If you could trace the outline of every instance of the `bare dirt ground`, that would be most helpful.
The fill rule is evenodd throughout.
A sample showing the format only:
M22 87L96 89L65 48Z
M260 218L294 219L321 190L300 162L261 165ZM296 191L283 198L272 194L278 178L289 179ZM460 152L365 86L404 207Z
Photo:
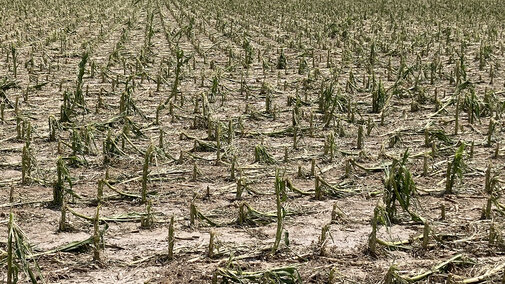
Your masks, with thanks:
M501 194L503 188L505 120L503 5L498 1L351 1L296 1L194 0L26 1L3 2L0 25L0 100L3 108L0 129L0 243L1 283L8 283L8 267L18 266L20 282L31 282L21 267L26 262L35 272L40 265L39 283L355 283L457 283L498 282L505 277L505 244L502 237L505 208ZM16 255L9 265L10 215L32 248L25 262ZM407 149L410 157L402 165L415 183L415 190L404 195L410 187L398 178L396 191L389 189L387 175L395 172ZM55 202L60 159L72 183L63 179L64 205ZM453 190L447 190L447 166L454 166L463 144L461 176L454 174ZM174 216L173 259L169 258L169 225ZM67 250L63 247L92 238L100 230L104 237ZM411 201L405 208L400 202L406 198ZM273 249L280 228L279 246ZM100 221L95 223L97 207Z

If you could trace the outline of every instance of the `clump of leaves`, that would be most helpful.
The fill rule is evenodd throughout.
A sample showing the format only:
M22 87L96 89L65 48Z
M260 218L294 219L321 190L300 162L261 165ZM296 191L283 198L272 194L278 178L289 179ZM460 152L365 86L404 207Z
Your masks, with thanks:
M220 79L217 75L213 77L212 82L209 98L210 103L211 102L215 102L216 98L220 93Z
M300 57L299 61L298 70L298 74L301 75L306 73L308 69L309 69L308 64L304 57Z
M332 23L324 29L327 31L328 37L332 38L332 39L336 38L339 33L340 28L336 23Z
M22 183L25 184L29 183L32 177L32 170L36 168L35 167L37 162L33 153L32 149L31 149L29 140L27 140L24 147L23 146L22 155Z
M22 270L29 278L31 283L36 283L40 280L45 283L45 281L37 262L32 258L33 250L21 228L15 223L12 211L9 216L7 248L7 283L18 283L19 279L18 275Z
M472 88L471 92L466 94L463 101L463 110L464 110L469 114L468 118L470 123L473 123L475 119L481 120L479 119L483 115L484 105L479 99L476 95L474 90Z
M252 46L249 41L249 40L245 39L242 45L242 46L244 50L244 63L245 67L248 67L251 63L252 65L253 61L254 51Z
M193 201L190 205L190 225L192 226L196 225L197 222L205 221L211 226L219 226L219 224L212 220L208 217L199 211Z
M383 108L386 103L387 97L387 96L386 92L382 83L382 81L379 81L378 85L376 86L374 91L372 93L372 112L375 113L379 113Z
M71 93L66 91L63 94L63 103L60 107L60 122L70 122L71 117L74 115L73 104L73 100L71 97Z
M166 101L164 102L165 106L171 99L177 95L178 91L178 89L182 75L182 67L186 64L188 63L191 58L191 56L186 56L184 55L184 51L177 46L176 52L176 67L174 73L175 73L175 77L170 94Z
M316 178L315 191L315 195L316 199L321 200L325 196L333 197L336 198L340 198L356 194L356 191L355 191L351 189L339 188L338 185L333 185L328 182L321 177L322 176L317 176Z
M10 89L17 88L19 88L19 86L17 82L9 79L6 77L4 77L0 82L0 99L5 102L11 107L14 107L14 105L8 98L6 94L6 91Z
M500 103L498 99L497 98L496 93L492 92L485 92L481 112L481 116L489 116L495 111L500 111Z
M71 141L71 145L72 151L74 156L79 154L83 154L84 152L85 145L83 143L82 138L79 131L75 128L72 128Z
M87 63L89 54L87 53L89 52L84 52L82 55L81 60L79 64L79 71L76 86L76 90L74 96L74 103L81 106L84 106L85 102L83 93L82 89L83 85L83 78L85 71L85 67Z
M283 50L281 50L281 53L278 59L277 64L277 69L286 69L287 65L287 59L285 55Z
M414 221L422 221L421 217L411 210L411 205L415 199L416 187L410 171L407 167L407 163L409 154L407 149L400 160L394 160L392 165L385 169L384 183L385 189L383 199L389 220L393 220L397 219L397 202L403 210L409 214Z
M395 133L390 136L388 140L388 144L389 148L393 148L395 145L399 144L403 144L403 141L401 132L397 131Z
M431 141L432 141L436 139L443 143L447 145L452 145L453 143L452 139L449 137L443 129L426 129L427 133Z
M72 189L73 183L68 169L65 164L64 160L60 156L57 162L57 180L53 186L53 204L56 206L62 206L64 198L66 193L68 193L75 197L80 198Z
M261 212L255 209L247 203L243 202L240 206L239 211L239 216L237 222L240 226L245 224L255 226L261 225L265 225L271 223L275 221L277 216L275 212Z
M328 85L323 84L321 86L318 101L318 108L320 112L325 114L334 112L332 110L336 110L340 112L347 111L347 107L348 103L346 98L338 92L335 96L335 86L334 81Z
M266 149L263 145L259 144L260 145L255 146L255 162L267 164L274 164L277 162L273 156L269 153L268 153Z
M462 180L464 171L466 166L465 164L464 157L465 144L462 143L455 152L452 162L448 163L446 178L446 188L445 193L449 194L453 193L453 188L457 179Z
M109 164L112 160L113 158L124 155L126 154L123 152L118 144L119 140L122 135L114 136L113 135L110 129L107 134L106 138L103 143L103 148L104 164Z
M146 118L145 114L137 107L136 103L133 99L132 94L132 86L126 86L125 90L121 95L119 105L120 103L119 108L120 114L129 115L134 114L138 114L144 118Z
M194 142L194 146L192 150L190 151L195 152L213 152L217 150L217 146L215 143L203 141L204 140L195 139Z
M325 123L325 127L328 127L331 121L334 116L335 112L342 112L348 110L348 101L346 97L341 94L340 89L335 93L335 87L333 82L328 85L322 85L320 91L318 102L319 111L324 114L323 119Z

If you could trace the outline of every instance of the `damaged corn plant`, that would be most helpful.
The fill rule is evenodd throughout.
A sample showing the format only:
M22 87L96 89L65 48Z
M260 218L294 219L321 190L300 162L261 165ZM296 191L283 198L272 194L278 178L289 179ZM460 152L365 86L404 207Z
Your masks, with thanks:
M0 236L0 265L5 272L0 282L170 283L471 283L503 281L505 218L504 184L505 134L505 32L505 4L496 0L395 1L255 0L181 0L37 1L2 1L0 32L0 225L7 229ZM9 211L16 217L11 223Z
M411 173L407 166L409 155L408 149L404 153L399 160L394 160L391 166L386 168L384 172L384 187L383 200L389 220L398 220L398 207L399 207L410 216L413 221L422 221L422 219L414 210L416 203L417 194L416 191L416 186Z
M8 225L7 246L7 250L5 258L2 257L2 262L7 262L7 276L6 283L18 283L18 281L28 281L32 283L44 283L45 279L41 272L41 270L35 258L32 246L29 242L25 234L17 224L14 219L14 215L12 212L9 214ZM24 275L20 275L22 272Z

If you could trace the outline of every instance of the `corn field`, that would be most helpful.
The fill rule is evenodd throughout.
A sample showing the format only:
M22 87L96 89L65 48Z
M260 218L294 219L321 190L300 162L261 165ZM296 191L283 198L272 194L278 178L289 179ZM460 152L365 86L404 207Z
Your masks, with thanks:
M505 198L500 197L505 188L505 2L497 0L312 0L205 0L45 0L2 0L0 7L0 267L0 283L475 283L505 283Z

